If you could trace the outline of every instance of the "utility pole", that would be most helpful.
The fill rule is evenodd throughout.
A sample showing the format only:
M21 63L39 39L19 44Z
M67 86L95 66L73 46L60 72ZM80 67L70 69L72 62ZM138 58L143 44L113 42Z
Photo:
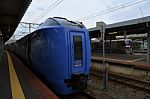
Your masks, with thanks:
M105 25L102 25L102 29L103 43L103 89L106 89L107 87L107 78L108 80L107 75L106 67L105 56Z
M108 77L107 72L107 71L105 59L105 28L106 24L103 22L99 22L98 21L97 26L99 26L102 39L103 47L102 55L103 61L102 65L103 77L101 89L106 89L107 87L107 83L108 79L107 75Z
M31 32L31 23L29 23L29 35Z

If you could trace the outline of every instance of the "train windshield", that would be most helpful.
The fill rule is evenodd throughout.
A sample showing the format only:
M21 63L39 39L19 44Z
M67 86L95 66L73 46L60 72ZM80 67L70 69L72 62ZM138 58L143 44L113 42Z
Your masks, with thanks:
M82 37L80 36L75 36L73 37L74 47L74 59L75 63L78 62L80 64L82 64L83 55L82 44Z
M45 23L44 22L44 26L53 26L60 25L58 22L53 19L47 19Z
M64 18L54 18L62 25L66 26L70 26L82 28L85 26L81 23L79 22L70 21Z

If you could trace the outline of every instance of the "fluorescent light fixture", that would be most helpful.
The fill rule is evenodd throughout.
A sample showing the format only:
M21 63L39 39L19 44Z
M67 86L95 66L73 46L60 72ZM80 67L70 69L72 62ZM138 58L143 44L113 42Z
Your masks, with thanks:
M117 34L117 32L111 32L108 34Z

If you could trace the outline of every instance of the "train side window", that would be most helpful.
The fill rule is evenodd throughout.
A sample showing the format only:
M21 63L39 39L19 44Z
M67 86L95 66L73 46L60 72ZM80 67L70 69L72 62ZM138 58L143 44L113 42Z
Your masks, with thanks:
M31 40L31 41L36 40L38 40L40 37L40 33L34 32L36 33L34 33L30 36Z
M74 47L74 60L75 62L80 60L81 62L83 60L83 56L82 43L82 37L80 36L75 36L73 37Z

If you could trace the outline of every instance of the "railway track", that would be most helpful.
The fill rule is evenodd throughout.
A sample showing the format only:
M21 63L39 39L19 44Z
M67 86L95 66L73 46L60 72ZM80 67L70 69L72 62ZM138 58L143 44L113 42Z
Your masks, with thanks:
M150 93L150 82L148 82L140 80L134 78L128 77L121 75L110 73L108 73L108 80L110 80L116 83L125 85L129 87L131 87L138 90L143 91L147 93ZM90 74L91 74L98 77L102 77L102 71L95 70L91 70Z
M90 94L86 92L83 92L82 94L89 99L97 99L95 97Z
M86 92L79 92L81 93L77 93L68 95L60 96L60 99L97 99L91 96L91 95Z

